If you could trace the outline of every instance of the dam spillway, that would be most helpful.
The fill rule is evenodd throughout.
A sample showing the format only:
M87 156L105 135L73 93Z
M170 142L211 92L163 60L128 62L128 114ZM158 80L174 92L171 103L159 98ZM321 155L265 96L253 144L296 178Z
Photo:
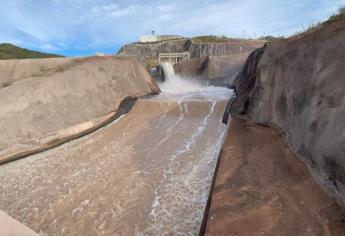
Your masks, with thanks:
M42 153L0 166L0 208L16 219L42 235L173 235L198 234L202 221L217 159L226 129L221 120L227 100L231 95L231 91L223 88L204 88L186 92L164 92L157 96L139 100L128 114L96 132Z
M168 62L162 62L160 66L162 69L164 78L164 82L159 84L161 90L163 91L167 91L171 92L176 91L183 91L187 92L193 90L199 90L206 86L202 84L202 83L195 78L189 77L183 77L180 75L175 73L174 67L172 63Z

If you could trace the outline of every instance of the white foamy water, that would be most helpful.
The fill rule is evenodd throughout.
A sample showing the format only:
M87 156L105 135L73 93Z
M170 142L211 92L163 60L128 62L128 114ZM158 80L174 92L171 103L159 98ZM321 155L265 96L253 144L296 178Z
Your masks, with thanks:
M187 77L183 77L175 73L173 66L171 63L162 63L161 66L164 73L165 78L164 82L159 83L159 86L162 91L186 91L198 89L205 87L199 82L195 79Z

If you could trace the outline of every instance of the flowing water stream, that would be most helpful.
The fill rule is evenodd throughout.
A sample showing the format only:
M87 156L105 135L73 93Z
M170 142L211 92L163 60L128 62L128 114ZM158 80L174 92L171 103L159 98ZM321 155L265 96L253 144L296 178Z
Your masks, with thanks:
M199 89L204 87L206 87L199 82L201 81L198 81L194 78L185 78L179 75L175 74L174 68L172 64L167 62L161 64L162 69L164 74L165 80L163 83L159 84L160 87L162 91L191 91L197 89Z
M131 111L126 115L96 132L42 153L0 166L0 208L16 219L43 235L198 235L207 201L218 155L227 127L220 122L227 100L231 95L229 90L221 88L210 88L192 87L187 91L163 92L159 95L144 99L139 99Z

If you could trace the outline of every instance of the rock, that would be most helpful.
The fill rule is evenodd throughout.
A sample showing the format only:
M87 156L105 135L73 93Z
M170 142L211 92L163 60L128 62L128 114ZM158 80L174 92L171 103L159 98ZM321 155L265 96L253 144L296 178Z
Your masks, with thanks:
M341 205L345 206L345 98L344 59L345 21L339 21L328 24L315 32L297 37L272 42L271 44L252 53L248 59L245 67L234 83L240 96L235 99L231 112L235 116L278 128L286 135L286 139L292 151L302 158L308 165L314 175L332 196L336 198Z
M191 40L187 39L178 39L176 40L172 40L162 41L150 43L137 43L129 44L124 46L118 51L117 56L126 57L134 57L146 66L150 66L151 61L157 61L159 53L167 53L172 52L177 53L181 53L189 50L191 44Z
M109 114L117 110L125 97L138 97L159 92L159 89L145 69L137 62L123 58L101 57L91 57L89 58L69 58L22 60L9 60L0 62L0 85L0 125L2 129L0 133L0 152L20 144L30 145L32 140L47 140L43 137L60 136L58 131L72 127L64 137L75 137L75 130L89 130L92 125L85 128L77 125ZM101 118L93 123L100 124L105 120ZM48 141L43 143L52 143Z
M266 42L262 40L249 40L237 39L233 39L232 41L226 42L206 43L202 43L192 42L191 46L189 49L190 55L191 53L191 58L197 58L205 56L216 57L231 56L243 54L247 56L243 59L245 60L249 53L261 46Z
M180 71L181 75L186 76L200 77L204 80L208 80L211 85L221 86L230 85L233 83L236 77L243 67L248 56L252 51L264 45L264 41L256 40L250 40L242 41L238 40L233 42L205 44L192 45L190 50L192 57L196 57L189 60L184 60L180 62ZM200 54L196 53L200 49Z

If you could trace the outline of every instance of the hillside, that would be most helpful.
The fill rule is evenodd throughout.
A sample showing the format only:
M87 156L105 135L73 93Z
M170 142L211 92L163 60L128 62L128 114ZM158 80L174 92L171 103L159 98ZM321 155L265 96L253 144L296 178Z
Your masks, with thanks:
M250 54L243 68L233 83L237 95L227 108L231 110L230 129L221 154L209 211L205 235L344 235L345 229L344 219L345 195L345 131L345 99L344 90L345 86L344 71L345 9L341 8L338 13L326 21L310 27L305 31L288 38L275 39ZM315 180L323 187L317 186Z
M11 44L5 43L1 44L0 45L0 60L13 59L20 59L39 58L51 58L62 57L61 55L51 54L34 51L19 47Z
M345 187L344 132L345 98L344 94L345 82L343 78L344 70L344 64L343 60L345 53L343 45L345 37L345 20L339 20L329 23L325 23L313 32L273 42L265 47L257 50L250 56L244 69L237 78L234 84L239 94L232 106L232 115L279 128L284 133L291 149L307 163L314 175L341 205L345 206Z
M225 36L207 35L203 35L205 36L196 36L192 38L192 41L196 43L219 43L228 42L232 42L240 40L240 39L229 38Z

